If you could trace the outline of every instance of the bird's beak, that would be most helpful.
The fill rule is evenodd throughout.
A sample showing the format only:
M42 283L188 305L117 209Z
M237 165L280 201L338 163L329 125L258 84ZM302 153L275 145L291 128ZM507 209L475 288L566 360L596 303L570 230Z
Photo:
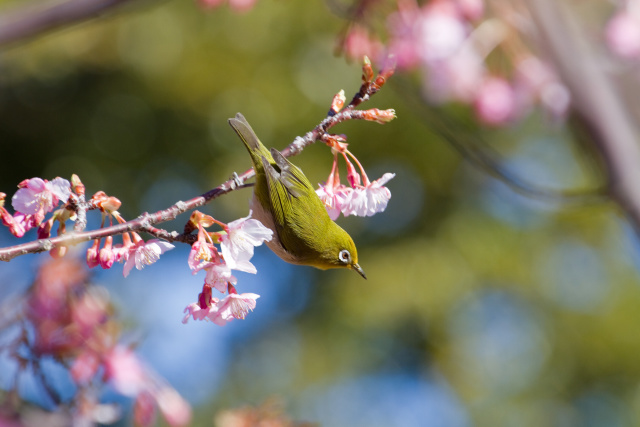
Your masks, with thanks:
M351 268L357 272L359 274L365 279L367 279L366 275L362 268L356 263L351 265Z

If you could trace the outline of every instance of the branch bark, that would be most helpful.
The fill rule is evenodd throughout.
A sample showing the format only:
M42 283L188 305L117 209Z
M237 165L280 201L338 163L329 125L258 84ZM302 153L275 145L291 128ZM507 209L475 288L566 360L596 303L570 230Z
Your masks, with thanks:
M572 97L572 106L585 126L590 131L592 142L602 155L606 165L609 182L609 193L624 211L637 233L640 234L640 148L637 143L637 130L628 114L627 110L610 79L606 74L592 47L587 44L588 37L578 25L561 0L534 0L527 3L539 31L540 36L563 81L570 90Z

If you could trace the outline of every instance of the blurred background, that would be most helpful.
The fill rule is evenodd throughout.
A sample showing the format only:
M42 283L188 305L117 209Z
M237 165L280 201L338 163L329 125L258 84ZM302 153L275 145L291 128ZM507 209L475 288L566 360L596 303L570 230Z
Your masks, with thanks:
M256 252L257 275L238 273L238 290L261 294L255 312L224 327L202 322L181 323L183 308L196 300L204 276L192 276L187 264L188 246L179 244L158 263L123 279L119 264L110 270L92 270L92 281L105 287L138 344L139 354L195 407L192 425L209 426L225 410L277 400L292 419L331 427L640 426L640 316L639 243L632 229L612 202L568 203L524 196L470 161L443 136L442 128L477 147L495 150L502 169L535 185L557 190L598 186L601 175L590 151L575 143L564 121L536 110L501 127L482 126L466 105L429 106L421 100L420 73L401 72L362 108L396 108L398 119L386 125L353 121L333 130L343 134L373 180L390 171L397 175L388 185L393 195L386 211L369 218L341 218L337 221L354 237L368 281L349 271L323 271L285 264L262 245ZM334 94L344 88L348 99L360 87L361 63L335 54L337 38L348 26L335 3L262 0L243 14L226 7L206 10L192 1L174 0L136 5L102 18L3 49L0 53L0 190L11 196L20 180L37 176L48 179L78 174L91 194L101 189L124 202L120 211L128 220L198 195L251 166L245 150L226 122L241 111L267 146L282 148L314 127L324 117ZM23 292L48 254L27 255L0 266L1 296ZM325 182L333 162L329 149L317 144L294 159L313 183ZM225 222L247 215L250 190L242 190L218 199L201 210ZM594 29L612 13L607 4L592 2L599 13L582 11ZM25 381L20 390L28 401L40 402L39 390ZM6 388L15 366L5 359L0 386ZM187 213L164 227L180 231L188 217ZM2 247L19 243L2 229ZM92 213L89 227L99 227L99 214ZM5 1L0 5L9 8L21 4Z

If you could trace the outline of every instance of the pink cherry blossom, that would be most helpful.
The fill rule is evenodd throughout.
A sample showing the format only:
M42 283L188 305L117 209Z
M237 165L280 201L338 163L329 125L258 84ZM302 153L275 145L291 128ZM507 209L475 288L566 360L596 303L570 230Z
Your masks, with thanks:
M100 360L97 354L91 350L83 350L75 359L71 365L70 374L76 384L83 385L88 384L97 372L100 365Z
M523 110L529 107L535 100L539 100L542 106L554 117L562 117L567 112L570 105L570 94L567 88L561 82L552 68L540 59L532 55L527 55L519 60L516 65L516 72L514 80L514 90L516 95L519 110Z
M204 263L207 263L215 260L219 258L218 252L215 246L211 243L204 241L199 240L192 244L191 250L188 257L188 263L189 267L193 270L199 269L198 266Z
M320 185L316 192L323 203L331 219L336 220L341 212L350 201L353 189L344 185L340 185L334 188Z
M488 124L495 125L501 125L513 118L515 111L516 103L514 91L509 83L504 79L500 77L491 77L486 79L480 88L476 96L474 106L479 119Z
M22 220L20 220L25 218L24 214L17 213L15 217L10 214L4 207L0 207L0 214L4 225L7 226L12 234L17 237L23 237L27 230ZM31 217L31 215L28 216Z
M605 39L610 49L616 54L623 58L630 59L638 58L640 55L640 16L637 16L627 11L623 11L614 16L607 24L605 32Z
M124 277L127 277L134 265L139 271L146 265L151 265L157 261L163 253L174 248L174 245L167 242L156 239L152 239L146 242L145 243L142 239L128 249L128 253L123 272Z
M383 186L396 175L392 173L385 173L382 177L377 180L372 182L365 187L359 187L354 190L348 205L342 211L345 216L353 215L360 216L371 216L386 209L391 194L388 188Z
M155 423L156 413L155 400L150 392L141 392L135 399L133 410L133 418L136 426L140 426L145 427L153 425Z
M111 382L114 388L121 394L132 397L145 390L148 386L149 380L145 369L142 363L132 350L118 344L104 356L105 375L106 379Z
M354 23L345 36L342 45L347 57L360 60L365 56L373 58L378 58L383 49L383 45L378 39L371 35L367 28L357 23ZM334 111L339 111L339 109Z
M177 391L170 387L165 386L160 388L155 394L155 397L159 408L168 424L172 426L185 426L189 424L191 419L191 407L180 395Z
M224 326L229 321L236 319L244 319L248 313L254 309L256 305L256 301L259 295L252 293L237 294L232 286L230 293L224 299L210 298L210 293L205 290L199 296L199 302L188 305L184 311L186 313L182 321L185 325L191 317L195 320L205 320L210 321L220 326Z
M484 79L486 72L483 57L474 49L472 45L468 45L445 60L433 62L429 66L425 72L426 76L425 79L428 97L435 102L444 102L452 100L458 100L464 102L468 102L472 101L480 85Z
M227 292L228 283L234 284L238 283L236 277L232 275L232 271L226 264L211 262L201 267L206 271L205 284L206 284L218 290L223 293Z
M484 0L455 0L460 14L466 19L470 21L474 21L478 20L483 17L484 11Z
M203 286L203 290L198 297L198 302L190 304L184 310L185 315L182 322L186 324L191 316L195 320L201 320L211 321L219 326L223 326L228 322L221 317L218 305L219 299L212 297L211 287L206 284Z
M26 215L30 214L35 215L39 213L44 214L52 211L59 201L66 203L71 193L70 183L66 179L60 178L56 178L50 182L36 177L22 182L19 189L12 198L12 205L16 211Z
M203 308L196 302L190 304L185 308L183 312L187 314L183 317L182 323L186 324L191 316L195 320L205 320L208 316L210 312L211 307L207 307ZM217 307L215 309L217 312Z
M421 9L409 2L402 4L398 13L390 16L389 23L392 37L389 43L390 50L397 58L398 66L402 68L411 68L419 64L428 65L447 59L452 56L460 49L467 37L467 29L459 14L458 8L450 1L431 2Z
M245 293L241 294L231 293L217 303L218 311L221 318L228 321L234 318L239 319L244 319L248 313L254 309L256 305L256 300L260 296L253 293Z
M256 274L257 270L249 260L253 255L255 246L259 246L265 241L270 241L273 235L273 231L264 226L261 222L255 219L250 219L251 211L248 216L234 221L228 224L226 228L227 234L220 237L220 244L223 257L229 268Z
M104 375L117 391L127 396L145 399L143 410L139 415L142 420L149 420L149 409L153 405L152 398L156 402L168 423L172 426L183 426L188 424L191 418L191 409L188 403L173 389L168 386L165 381L154 372L145 366L141 360L129 349L120 344L109 351L105 356L104 360L105 371Z

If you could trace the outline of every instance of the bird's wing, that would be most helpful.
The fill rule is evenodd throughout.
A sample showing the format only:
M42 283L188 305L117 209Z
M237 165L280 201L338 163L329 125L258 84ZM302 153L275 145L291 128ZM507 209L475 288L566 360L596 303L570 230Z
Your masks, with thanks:
M271 206L276 232L280 235L285 223L285 213L291 211L291 195L287 190L285 186L281 181L280 175L266 157L262 157L262 165L264 169L268 188L268 202Z
M276 149L272 148L271 150L271 154L276 164L280 170L280 174L279 179L285 187L290 195L297 198L307 195L314 191L313 187L301 170L287 159Z

